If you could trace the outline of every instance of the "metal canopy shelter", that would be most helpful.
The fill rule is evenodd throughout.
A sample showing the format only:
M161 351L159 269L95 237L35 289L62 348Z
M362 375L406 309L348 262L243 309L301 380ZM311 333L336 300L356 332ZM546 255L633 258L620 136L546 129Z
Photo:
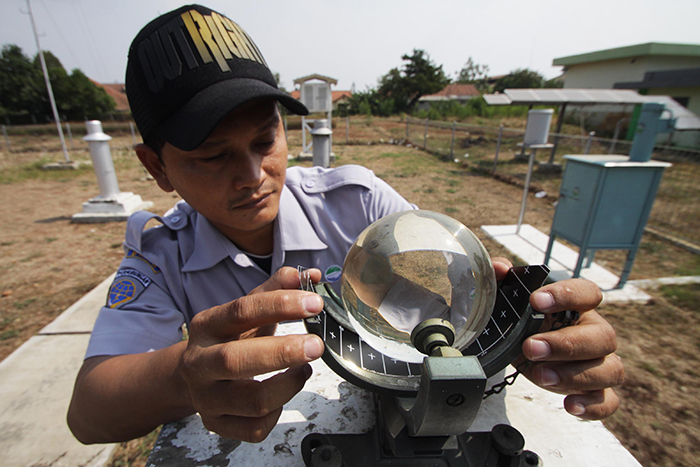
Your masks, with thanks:
M567 105L583 106L588 105L634 105L649 102L658 102L664 104L667 109L664 113L664 118L672 117L676 119L675 131L692 130L700 130L700 118L668 96L643 96L632 90L578 89L506 89L503 94L488 94L483 96L488 105L558 105L559 109L554 144L550 157L549 164L553 162Z

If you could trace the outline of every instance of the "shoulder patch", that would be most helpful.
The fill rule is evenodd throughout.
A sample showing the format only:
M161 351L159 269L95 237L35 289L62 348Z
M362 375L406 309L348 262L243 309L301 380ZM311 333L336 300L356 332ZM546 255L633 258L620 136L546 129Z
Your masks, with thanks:
M157 266L154 265L144 257L135 251L131 249L128 249L126 253L125 257L137 259L142 261L148 265L154 273L160 273L161 269Z
M136 299L153 281L149 277L137 270L128 268L124 268L117 271L115 279L109 289L106 306L110 308L117 308Z

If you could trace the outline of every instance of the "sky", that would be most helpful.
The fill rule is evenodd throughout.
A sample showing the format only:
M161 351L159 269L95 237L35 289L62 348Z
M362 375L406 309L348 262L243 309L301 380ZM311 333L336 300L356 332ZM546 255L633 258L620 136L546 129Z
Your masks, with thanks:
M231 18L253 38L273 72L279 73L283 87L291 91L294 79L316 73L337 79L336 91L354 88L359 91L377 86L377 80L391 69L402 65L401 56L420 48L453 79L471 56L476 64L489 65L489 75L501 75L520 68L531 68L549 79L561 75L561 67L552 66L552 59L611 48L650 42L700 44L700 0L577 1L527 0L344 0L208 0L205 5ZM181 6L183 2L163 0L30 0L42 49L49 50L59 58L68 71L79 68L97 82L123 84L129 45L132 39L145 24L159 15ZM0 0L0 44L18 44L29 57L34 57L37 51L25 0Z

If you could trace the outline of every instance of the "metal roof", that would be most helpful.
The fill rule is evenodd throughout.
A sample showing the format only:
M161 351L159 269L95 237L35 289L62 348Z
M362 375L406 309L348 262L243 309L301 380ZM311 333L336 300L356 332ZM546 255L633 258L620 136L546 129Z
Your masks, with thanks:
M664 118L672 117L676 119L675 130L700 130L700 117L681 105L669 96L651 95L643 96L632 90L577 89L506 89L503 94L488 94L483 96L488 105L560 105L567 104L579 106L584 105L615 105L642 104L648 102L658 102L665 105Z
M556 105L565 104L584 105L607 104L638 104L648 101L635 91L628 90L582 89L541 89L506 89L503 94L483 95L488 105Z
M670 56L689 56L700 57L700 45L694 44L685 44L663 43L652 42L650 43L640 44L603 50L557 58L551 63L555 66L566 66L617 59L659 55Z

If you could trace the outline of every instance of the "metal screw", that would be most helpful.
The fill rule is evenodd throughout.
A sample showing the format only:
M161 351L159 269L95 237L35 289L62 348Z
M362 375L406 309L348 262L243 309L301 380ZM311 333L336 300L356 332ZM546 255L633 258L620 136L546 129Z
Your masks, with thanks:
M452 406L458 406L464 403L465 402L465 398L462 394L456 393L458 394L453 394L447 397L446 401L447 405Z

